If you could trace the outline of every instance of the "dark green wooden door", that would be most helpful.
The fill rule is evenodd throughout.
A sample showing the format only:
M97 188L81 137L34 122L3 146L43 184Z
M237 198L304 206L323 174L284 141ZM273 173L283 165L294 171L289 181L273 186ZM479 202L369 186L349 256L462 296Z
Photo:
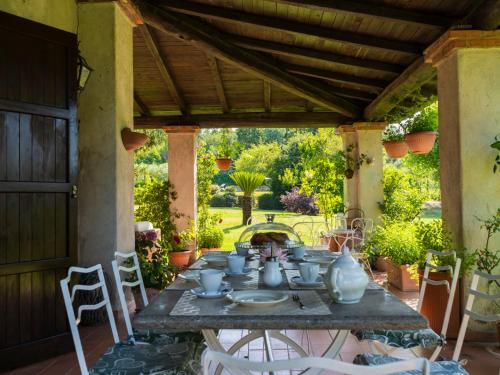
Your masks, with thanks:
M68 266L76 263L76 201L71 195L77 173L76 70L77 44L75 35L0 12L0 308L0 371L51 356L72 348L58 281L65 276Z

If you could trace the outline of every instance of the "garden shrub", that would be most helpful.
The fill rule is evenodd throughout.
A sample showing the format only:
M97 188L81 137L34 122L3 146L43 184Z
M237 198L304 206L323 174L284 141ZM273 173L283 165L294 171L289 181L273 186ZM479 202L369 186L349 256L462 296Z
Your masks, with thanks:
M280 197L280 201L283 205L286 211L303 214L312 215L317 215L319 211L318 207L315 205L313 196L309 196L303 193L301 193L299 187L293 187L292 190L286 193Z
M238 198L236 195L234 187L229 187L222 191L221 191L213 195L210 201L210 207L236 207L238 204Z
M224 233L222 229L214 226L209 226L205 228L198 231L198 236L197 240L198 244L198 248L220 248L222 245L224 237Z
M283 206L279 200L275 197L273 193L266 193L261 195L257 198L258 202L258 208L264 210L279 210L283 209Z

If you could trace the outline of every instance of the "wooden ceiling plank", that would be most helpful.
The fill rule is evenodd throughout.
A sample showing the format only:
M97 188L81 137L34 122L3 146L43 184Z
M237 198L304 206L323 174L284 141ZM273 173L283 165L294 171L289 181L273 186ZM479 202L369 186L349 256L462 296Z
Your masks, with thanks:
M271 85L269 82L265 81L263 81L264 95L264 107L266 112L271 112Z
M207 54L207 60L211 70L215 85L216 90L218 97L223 109L223 112L226 113L230 111L230 107L226 95L222 79L219 66L217 60L214 56Z
M151 116L149 109L144 103L135 90L134 89L133 96L134 102L135 104L138 108L141 115L142 116Z
M188 113L188 107L184 99L181 94L179 89L173 77L172 73L168 67L159 50L158 45L147 25L140 25L139 28L144 41L151 54L156 65L160 73L160 75L165 83L170 94L176 103L181 113Z
M409 95L417 89L421 87L431 80L436 76L436 70L432 65L424 63L424 58L421 57L416 60L398 77L379 94L376 99L365 108L364 113L364 118L369 121L382 120L387 113L388 113Z
M438 14L424 13L412 10L392 7L383 4L369 3L352 0L338 0L325 2L324 0L275 0L276 3L281 4L298 6L312 10L316 10L330 12L343 12L357 15L374 17L401 22L442 28L448 28L453 24L454 20L453 18Z
M244 49L229 42L212 26L196 18L166 11L144 0L136 1L146 23L162 31L169 33L182 40L192 44L207 54L213 55L219 59L237 65L242 69L291 93L308 100L312 101L318 105L352 118L358 118L361 114L357 106L325 89L302 78L293 75L283 70L276 61L265 56Z
M134 117L134 127L138 129L156 129L189 124L198 125L202 128L245 127L334 127L344 123L348 120L345 116L332 112L276 112L236 113L235 112L223 114L189 115L179 116L166 116Z
M227 38L235 44L250 49L279 55L304 58L316 60L323 62L334 63L374 70L400 74L406 67L399 65L370 59L358 58L326 51L322 51L310 48L302 47L262 40L246 37L227 34Z
M343 30L338 30L277 18L260 15L209 5L198 3L193 3L183 0L160 0L156 3L173 11L194 16L248 26L259 26L269 29L311 36L334 41L341 42L379 49L418 55L423 51L423 46L416 43L409 42L356 33Z

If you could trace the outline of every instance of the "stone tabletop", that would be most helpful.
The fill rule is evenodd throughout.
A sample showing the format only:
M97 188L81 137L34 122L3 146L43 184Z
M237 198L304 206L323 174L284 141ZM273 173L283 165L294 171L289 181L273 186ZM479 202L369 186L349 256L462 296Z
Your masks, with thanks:
M315 293L314 298L322 301L326 309L320 314L304 309L300 314L284 311L279 314L266 314L262 310L255 314L249 314L238 309L229 308L230 302L223 298L210 301L210 310L205 310L196 306L202 306L204 302L193 299L189 301L197 312L193 313L179 314L178 302L185 303L186 296L189 284L176 281L167 289L162 292L143 310L136 315L134 321L134 328L138 330L170 331L175 330L230 329L373 329L413 329L428 328L427 319L409 307L389 292L375 285L367 289L360 303L348 305L334 303L325 289L299 290L305 299L314 296L307 296L307 293ZM248 279L224 279L231 283L234 289L266 289L257 270L259 260L253 260L246 265L256 269ZM278 289L296 293L289 285L286 272L297 268L293 262L284 262L283 283ZM190 269L207 267L199 260Z

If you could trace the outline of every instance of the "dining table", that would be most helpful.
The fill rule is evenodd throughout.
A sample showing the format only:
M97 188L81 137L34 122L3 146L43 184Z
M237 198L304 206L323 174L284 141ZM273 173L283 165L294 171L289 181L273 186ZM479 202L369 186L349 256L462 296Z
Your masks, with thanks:
M226 276L224 280L228 288L235 291L250 291L270 290L279 291L290 296L280 304L262 307L249 307L234 303L228 298L205 299L198 297L190 291L199 284L195 281L178 277L147 306L135 316L133 323L135 329L159 332L186 331L201 331L209 348L216 351L234 354L245 345L263 337L268 360L273 361L271 339L278 340L290 346L302 357L310 355L301 345L286 335L282 330L328 330L333 332L331 343L321 356L333 359L340 351L351 330L369 330L384 329L404 330L428 328L428 321L424 316L411 308L391 293L374 282L370 282L360 302L353 304L342 304L334 302L323 283L314 287L297 285L293 276L299 275L299 262L288 258L282 260L282 282L278 287L268 288L263 281L262 263L257 255L245 261L249 272L243 276ZM247 334L227 349L219 342L218 333L222 329L236 329L249 330ZM202 257L191 265L186 273L207 268L225 268L224 265L209 264ZM307 249L306 257L322 257L333 254L327 250L317 250ZM317 374L320 370L306 369L303 374ZM220 373L223 369L219 366L216 373Z

